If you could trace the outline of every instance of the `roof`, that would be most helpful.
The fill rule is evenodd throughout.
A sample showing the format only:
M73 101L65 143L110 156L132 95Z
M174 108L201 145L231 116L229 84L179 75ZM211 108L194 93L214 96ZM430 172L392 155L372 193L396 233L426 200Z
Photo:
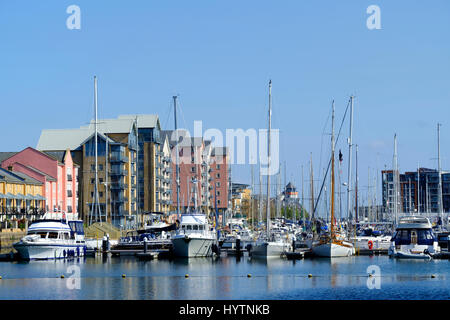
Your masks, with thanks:
M42 130L36 150L52 151L73 150L77 149L85 141L95 133L95 122L93 119L90 124L86 126L82 126L77 129L48 129ZM97 129L100 134L113 133L130 133L133 128L134 123L134 119L103 119L98 121Z
M118 119L129 119L133 120L133 121L137 119L137 127L140 128L156 128L160 129L160 125L158 115L152 114L139 114L133 115L129 114L131 115L119 115Z
M179 146L184 147L194 146L198 147L202 145L204 141L202 137L190 137L189 131L185 129L178 129ZM161 130L160 132L160 136L163 140L167 136L169 143L170 147L175 146L176 140L176 136L174 135L174 139L172 139L172 135L174 131L175 130Z
M13 170L13 174L14 174L22 178L26 184L34 184L41 185L43 184L39 181L21 172L14 172Z
M10 183L29 184L42 185L42 183L30 177L25 174L18 172L9 171L5 169L1 168L0 169L0 180L5 181Z
M64 156L65 158L66 151L45 151L41 153L43 153L53 158L59 162L62 163L64 162Z
M55 181L56 183L57 179L37 169L31 166L24 166L31 170L36 172L44 176L45 176L47 181Z
M36 149L39 150L53 151L57 151L69 149L72 150L77 149L82 141L83 141L92 134L91 130L84 128L78 129L50 129L42 130Z
M213 156L226 156L228 153L228 148L226 147L214 147L211 154Z
M18 153L19 152L0 152L0 163L3 162L3 161L8 159Z

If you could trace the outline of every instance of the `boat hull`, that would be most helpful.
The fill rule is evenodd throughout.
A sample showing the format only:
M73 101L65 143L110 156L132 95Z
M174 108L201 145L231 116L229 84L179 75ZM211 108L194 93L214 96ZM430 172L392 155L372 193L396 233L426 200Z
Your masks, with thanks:
M59 259L75 257L84 257L86 250L86 245L65 245L43 244L28 244L19 242L13 245L13 246L18 252L20 259L25 260L38 260Z
M212 238L208 238L194 237L185 236L183 237L176 237L172 239L173 251L174 256L179 257L207 257L213 255L213 251L212 246L216 240Z
M325 243L323 244L318 244L314 246L313 246L312 250L315 255L321 257L348 257L352 255L354 250L353 247L349 246L344 246L339 244L331 243Z
M259 257L280 257L284 252L289 251L289 245L285 243L279 242L259 242L261 243L256 243L253 247L251 251L252 256Z

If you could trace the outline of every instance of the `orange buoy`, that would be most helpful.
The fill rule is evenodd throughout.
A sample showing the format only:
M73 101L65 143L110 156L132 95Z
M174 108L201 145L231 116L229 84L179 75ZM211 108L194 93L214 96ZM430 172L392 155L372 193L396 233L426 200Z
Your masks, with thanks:
M368 246L369 250L372 250L373 246L373 241L371 240L368 241Z

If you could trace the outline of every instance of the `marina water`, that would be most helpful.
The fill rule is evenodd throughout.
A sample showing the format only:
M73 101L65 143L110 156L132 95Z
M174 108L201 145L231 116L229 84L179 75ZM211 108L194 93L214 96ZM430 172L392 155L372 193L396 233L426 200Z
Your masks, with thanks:
M103 257L99 256L68 260L19 262L0 262L0 299L164 299L247 299L251 300L270 299L286 299L290 300L315 299L450 299L450 262L446 260L415 261L391 259L386 256L354 256L346 258L320 258L292 261L278 258L258 259L245 256L238 259L233 257L140 261L134 257ZM368 278L368 272L374 266L379 269L380 274ZM72 287L67 283L79 280L79 289ZM379 282L379 289L369 284ZM79 274L73 273L75 269Z

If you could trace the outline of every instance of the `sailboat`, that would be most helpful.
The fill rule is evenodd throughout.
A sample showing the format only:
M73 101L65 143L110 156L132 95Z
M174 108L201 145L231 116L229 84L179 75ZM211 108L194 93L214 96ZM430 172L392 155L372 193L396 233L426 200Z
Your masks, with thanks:
M334 102L333 100L332 109L332 119L331 156L331 211L330 234L321 237L318 242L314 243L312 249L313 253L318 256L323 257L347 257L352 255L354 251L354 247L351 243L344 240L336 231L336 223L334 213L334 207L335 181L334 164L335 143L334 134Z
M179 183L179 165L178 140L177 138L176 147L176 172L177 194L177 216L180 217L180 226L175 235L171 238L172 242L174 255L178 257L203 257L212 256L214 251L214 247L217 246L217 233L215 232L214 227L210 224L206 215L198 210L197 209L197 184L199 181L195 178L191 181L194 185L194 212L186 212L180 216L179 191L180 188ZM176 96L174 96L174 106L175 132L177 132L176 107ZM188 207L191 200L188 200Z
M252 256L260 257L264 258L271 257L280 257L284 251L290 251L290 244L286 242L281 233L271 232L270 209L270 149L271 119L271 93L272 83L270 79L269 84L269 93L268 136L268 164L267 187L267 196L266 219L266 230L255 243L254 247L253 247L251 252Z

